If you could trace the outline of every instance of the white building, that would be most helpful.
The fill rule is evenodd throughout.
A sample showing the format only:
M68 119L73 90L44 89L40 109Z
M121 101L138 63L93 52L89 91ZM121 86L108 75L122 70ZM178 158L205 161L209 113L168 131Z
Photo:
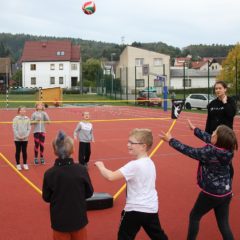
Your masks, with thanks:
M71 41L65 40L63 41L26 41L24 47L21 59L22 65L22 83L23 87L29 87L33 88L36 87L49 88L53 87L70 88L79 85L81 68L80 59L80 45L72 45Z
M185 72L184 73L183 68L181 69L171 68L170 73L171 76L170 81L170 89L183 89L184 87L184 74L185 76L185 87L186 89L195 88L208 88L208 83L210 88L212 88L216 81L216 78L220 71L214 71L210 69L209 72L209 78L208 75L208 71L204 70L200 70L185 68Z
M151 51L130 46L127 46L120 55L120 59L117 65L116 70L116 77L120 79L123 90L127 89L128 93L131 93L135 91L135 87L137 90L141 90L147 87L156 87L157 91L160 92L162 91L162 83L157 80L157 76L164 76L166 80L165 79L165 83L168 87L170 78L170 56L156 52ZM148 64L149 68L149 74L143 74L143 66Z

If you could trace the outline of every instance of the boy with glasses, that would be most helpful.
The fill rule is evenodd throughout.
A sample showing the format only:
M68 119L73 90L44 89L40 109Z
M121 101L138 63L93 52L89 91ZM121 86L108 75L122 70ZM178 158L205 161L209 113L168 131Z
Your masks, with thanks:
M121 221L118 233L118 240L134 239L142 226L148 236L152 239L167 240L168 238L161 227L158 215L158 195L155 187L156 175L156 170L153 161L149 158L147 153L150 149L153 143L153 138L151 130L147 129L138 129L136 128L131 131L129 135L128 144L127 144L130 155L134 156L136 160L131 161L116 171L112 171L106 168L103 162L98 161L95 163L103 177L111 181L125 178L127 185L127 193L126 204L121 216Z

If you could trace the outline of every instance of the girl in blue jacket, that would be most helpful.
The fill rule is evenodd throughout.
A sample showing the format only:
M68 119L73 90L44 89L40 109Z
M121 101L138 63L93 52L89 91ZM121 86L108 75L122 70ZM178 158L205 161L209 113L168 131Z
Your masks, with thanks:
M214 210L218 225L220 231L224 240L234 240L233 235L229 225L229 207L232 196L232 182L230 174L230 167L234 154L234 150L237 150L238 145L236 136L232 129L231 129L225 125L220 125L211 135L197 128L188 120L189 125L191 130L193 130L195 135L208 144L200 148L193 148L180 142L172 137L170 133L163 133L160 137L165 141L169 142L169 145L178 151L190 157L199 161L197 177L197 181L201 191L195 204L190 214L188 233L187 240L192 240L196 239L199 229L199 223L202 217L211 210Z

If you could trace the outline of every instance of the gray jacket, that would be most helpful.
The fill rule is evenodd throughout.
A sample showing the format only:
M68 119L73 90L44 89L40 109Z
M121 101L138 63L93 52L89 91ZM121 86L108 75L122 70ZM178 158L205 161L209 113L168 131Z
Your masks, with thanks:
M36 111L32 114L31 119L31 124L34 125L34 129L33 132L35 133L40 132L45 133L46 131L45 127L45 123L48 121L50 121L49 117L47 113L43 111Z
M13 125L14 141L28 141L28 137L30 133L31 127L30 123L30 119L26 116L22 116L18 115L13 120Z
M77 137L80 142L89 142L94 141L93 132L93 130L92 123L86 122L79 122L74 132L74 137Z

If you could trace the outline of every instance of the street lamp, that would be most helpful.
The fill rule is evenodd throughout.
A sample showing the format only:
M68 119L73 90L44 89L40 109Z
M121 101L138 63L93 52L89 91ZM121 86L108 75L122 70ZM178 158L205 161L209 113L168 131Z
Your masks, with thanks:
M114 73L113 69L113 57L114 55L115 57L116 53L111 53L111 94L112 96L113 90L113 74ZM113 72L113 73L112 74L112 70Z
M212 64L217 62L216 59L212 59L211 62L208 58L207 63L207 69L208 83L208 103L209 105L210 97L210 67Z

